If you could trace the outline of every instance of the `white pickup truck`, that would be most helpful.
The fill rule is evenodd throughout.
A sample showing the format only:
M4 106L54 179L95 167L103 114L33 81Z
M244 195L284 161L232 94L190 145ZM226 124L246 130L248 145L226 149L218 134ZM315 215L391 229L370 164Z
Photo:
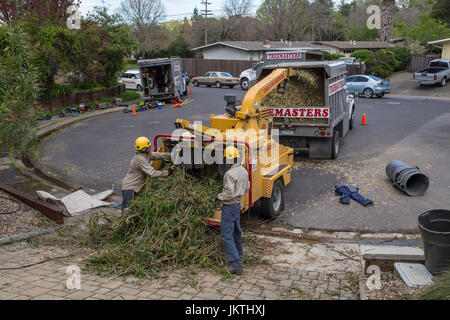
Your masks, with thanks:
M413 82L421 85L422 86L435 84L439 84L443 88L446 84L446 83L450 78L450 59L435 59L437 60L432 60L429 64L428 68L418 71L413 74Z
M250 69L245 70L241 72L239 82L242 90L247 91L256 81L256 77L257 71L263 67L264 66L264 62L259 62Z

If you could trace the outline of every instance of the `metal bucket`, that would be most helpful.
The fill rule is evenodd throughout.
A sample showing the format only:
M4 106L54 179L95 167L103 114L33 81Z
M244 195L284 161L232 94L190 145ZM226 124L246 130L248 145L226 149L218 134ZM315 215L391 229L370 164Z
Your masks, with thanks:
M388 177L392 180L394 185L404 192L410 196L419 196L425 193L429 186L429 180L427 176L421 172L419 168L410 166L406 164L399 160L392 160L386 167L386 173Z

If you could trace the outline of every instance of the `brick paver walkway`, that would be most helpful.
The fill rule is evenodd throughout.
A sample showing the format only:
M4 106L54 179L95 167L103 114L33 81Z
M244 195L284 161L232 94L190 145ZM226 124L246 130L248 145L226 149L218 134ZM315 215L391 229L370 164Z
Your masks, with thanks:
M348 273L346 269L330 272L321 272L306 270L301 263L298 267L281 263L268 263L246 268L244 274L230 279L224 279L221 274L208 270L199 270L195 273L183 271L177 271L165 274L162 278L153 280L121 277L109 278L87 273L83 269L83 258L75 256L50 261L23 268L19 267L39 262L46 258L68 256L69 250L50 246L40 247L24 242L0 246L0 299L128 299L170 300L175 299L222 299L226 300L239 299L359 299L356 289L355 273ZM67 268L72 265L79 265L81 269L80 289L67 289L67 280L70 276ZM306 249L310 257L314 250Z

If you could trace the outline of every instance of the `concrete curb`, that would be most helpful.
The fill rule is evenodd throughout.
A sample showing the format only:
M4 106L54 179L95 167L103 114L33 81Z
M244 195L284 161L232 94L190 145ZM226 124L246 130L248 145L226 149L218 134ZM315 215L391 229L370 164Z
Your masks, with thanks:
M300 239L302 238L309 239L315 239L323 241L350 242L358 242L362 241L387 242L398 240L399 241L419 241L421 237L420 233L407 234L395 233L366 233L335 231L312 230L297 228L277 227L273 227L271 231L278 234Z
M27 137L23 143L24 149L29 148L32 141L35 140L37 145L41 142L41 140L57 131L68 127L76 123L96 117L124 110L127 107L119 107L121 106L99 111L89 112L76 117L71 117L60 122L46 126L36 131L33 136ZM22 161L16 163L26 172L30 168L34 169L38 176L41 176L47 182L71 191L79 190L82 186L72 181L71 178L66 175L58 175L41 165L34 157L29 155L23 155ZM35 175L29 174L27 175L35 178ZM17 155L15 155L16 159Z
M387 98L392 98L410 100L417 100L421 101L430 100L435 101L450 102L450 98L433 97L421 96L413 96L395 95L390 94L384 97Z

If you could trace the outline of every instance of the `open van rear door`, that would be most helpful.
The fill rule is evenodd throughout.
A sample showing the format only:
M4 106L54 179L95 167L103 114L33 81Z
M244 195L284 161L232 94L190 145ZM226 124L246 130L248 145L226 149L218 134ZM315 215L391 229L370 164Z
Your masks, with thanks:
M181 62L179 59L174 59L171 66L174 86L175 92L179 95L177 96L182 96L186 89L185 86L185 82L182 80L185 78L183 78Z

